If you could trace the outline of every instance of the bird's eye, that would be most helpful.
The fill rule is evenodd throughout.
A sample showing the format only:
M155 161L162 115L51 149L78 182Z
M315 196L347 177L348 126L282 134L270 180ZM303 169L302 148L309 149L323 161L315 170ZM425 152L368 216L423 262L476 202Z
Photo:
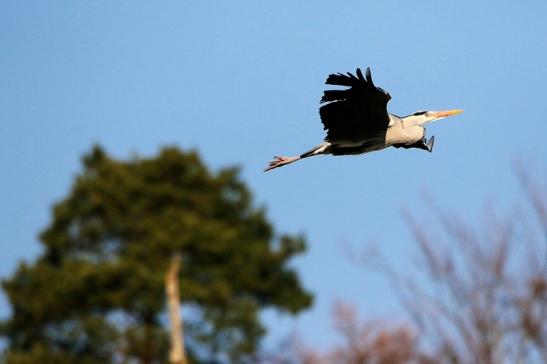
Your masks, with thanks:
M416 112L412 115L416 116L423 115L427 113L427 111L419 111L417 112Z

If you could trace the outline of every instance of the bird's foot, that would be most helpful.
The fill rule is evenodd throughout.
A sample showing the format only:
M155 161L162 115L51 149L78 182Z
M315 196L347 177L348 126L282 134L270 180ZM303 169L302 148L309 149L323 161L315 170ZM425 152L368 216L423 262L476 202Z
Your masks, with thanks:
M433 135L426 143L427 150L431 153L433 149L435 139Z
M275 156L273 160L269 162L268 166L264 169L264 173L272 169L277 168L282 166L293 162L299 159L299 157L291 157L279 156Z

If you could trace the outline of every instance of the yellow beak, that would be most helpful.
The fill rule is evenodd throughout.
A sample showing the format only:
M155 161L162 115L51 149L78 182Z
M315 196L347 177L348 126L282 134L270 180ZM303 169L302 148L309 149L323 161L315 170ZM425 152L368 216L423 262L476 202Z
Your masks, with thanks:
M453 110L441 111L435 113L434 116L437 118L442 118L457 115L463 113L464 110L456 109Z

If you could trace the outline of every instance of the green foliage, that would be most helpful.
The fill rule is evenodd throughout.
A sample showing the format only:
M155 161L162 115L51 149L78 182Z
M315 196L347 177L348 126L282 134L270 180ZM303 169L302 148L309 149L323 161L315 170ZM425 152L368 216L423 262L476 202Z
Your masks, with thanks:
M182 256L180 287L183 302L189 309L184 318L189 353L194 362L243 362L251 358L264 331L257 316L261 309L270 307L294 314L311 305L311 295L302 288L295 271L286 266L291 257L306 250L304 238L276 234L263 209L253 206L251 193L239 178L237 168L229 168L213 173L206 168L195 152L182 152L175 148L165 148L156 158L121 161L111 158L98 146L83 158L83 172L77 176L68 197L54 206L52 222L42 233L43 254L32 264L21 264L13 276L2 283L13 311L12 317L2 323L2 333L8 340L6 363L89 363L122 362L165 363L168 351L167 320L165 314L164 275L172 255L179 252Z

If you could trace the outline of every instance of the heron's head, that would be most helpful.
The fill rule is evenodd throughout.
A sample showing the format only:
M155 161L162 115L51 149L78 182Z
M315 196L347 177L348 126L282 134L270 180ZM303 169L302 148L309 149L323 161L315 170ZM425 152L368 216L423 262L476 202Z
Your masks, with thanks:
M456 115L461 114L464 110L454 109L456 110L436 111L418 111L412 114L407 116L404 118L405 122L409 122L413 124L422 126L433 121L442 119L447 117Z

